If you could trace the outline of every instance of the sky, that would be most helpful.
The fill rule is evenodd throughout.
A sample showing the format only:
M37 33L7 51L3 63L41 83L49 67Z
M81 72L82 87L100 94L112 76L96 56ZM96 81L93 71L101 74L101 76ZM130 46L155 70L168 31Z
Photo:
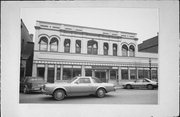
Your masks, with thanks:
M36 20L52 22L57 23L62 23L75 25L91 27L98 28L114 30L121 31L136 33L137 33L138 43L142 43L142 41L153 37L156 36L159 31L159 22L158 9L154 8L91 8L87 7L89 8L22 8L21 10L21 14L20 16L23 21L25 24L30 34L35 34L35 30L34 26L36 25Z

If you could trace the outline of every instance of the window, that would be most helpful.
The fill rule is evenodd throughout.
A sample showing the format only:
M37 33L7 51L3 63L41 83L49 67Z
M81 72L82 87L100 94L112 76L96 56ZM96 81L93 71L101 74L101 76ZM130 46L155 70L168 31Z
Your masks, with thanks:
M136 69L130 69L130 79L136 79Z
M80 40L76 40L76 53L81 53L81 41Z
M128 56L128 49L127 45L123 45L122 48L122 56Z
M117 56L117 44L113 44L113 56Z
M70 53L70 39L65 39L64 44L64 52L66 53Z
M76 82L81 83L91 83L89 78L81 78Z
M50 51L58 51L58 39L56 38L52 38L50 42Z
M124 80L128 80L128 69L122 69L121 71L122 79Z
M88 53L88 54L92 54L96 55L97 54L98 46L96 41L92 40L88 41L87 49Z
M41 37L39 43L39 50L42 51L47 51L48 49L48 39L45 37Z
M129 48L129 56L134 57L135 55L135 49L133 45L132 44Z
M104 51L104 55L108 55L108 43L104 43L104 47L103 45Z
M94 77L93 79L92 77L93 82L96 83L102 83L99 79Z

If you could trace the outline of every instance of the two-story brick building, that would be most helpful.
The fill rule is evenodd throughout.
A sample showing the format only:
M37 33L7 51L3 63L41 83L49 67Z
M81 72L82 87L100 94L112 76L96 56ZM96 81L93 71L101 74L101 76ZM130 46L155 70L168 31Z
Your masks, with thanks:
M36 31L35 36L34 59L33 64L33 76L39 76L44 78L48 82L54 82L64 80L69 80L73 77L78 75L87 76L95 76L99 78L105 82L112 82L116 83L122 80L131 80L146 77L153 79L157 79L158 61L158 55L150 53L142 53L138 52L138 47L137 43L138 39L136 33L127 32L111 30L96 28L57 23L54 23L42 21L37 21L35 28Z

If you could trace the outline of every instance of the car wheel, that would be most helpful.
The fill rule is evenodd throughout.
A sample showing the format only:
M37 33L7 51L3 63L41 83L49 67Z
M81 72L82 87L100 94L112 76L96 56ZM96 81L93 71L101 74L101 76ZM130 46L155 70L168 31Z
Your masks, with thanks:
M59 89L57 90L55 90L53 94L54 99L59 101L64 99L65 95L65 92L63 90Z
M97 97L101 98L105 96L105 89L101 88L99 89L98 89L96 93Z
M126 86L127 89L131 89L133 87L129 84L127 85Z
M23 93L27 94L28 92L29 94L29 91L26 85L23 89Z
M152 90L153 88L153 86L151 85L147 85L147 89L148 89Z

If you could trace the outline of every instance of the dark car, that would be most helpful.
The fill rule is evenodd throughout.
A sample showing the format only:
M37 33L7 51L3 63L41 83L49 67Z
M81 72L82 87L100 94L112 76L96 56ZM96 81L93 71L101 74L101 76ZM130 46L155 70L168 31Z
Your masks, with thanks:
M45 80L43 78L39 77L25 77L25 79L24 80L20 82L20 92L27 93L33 92L36 91L41 91L42 88L45 83Z

